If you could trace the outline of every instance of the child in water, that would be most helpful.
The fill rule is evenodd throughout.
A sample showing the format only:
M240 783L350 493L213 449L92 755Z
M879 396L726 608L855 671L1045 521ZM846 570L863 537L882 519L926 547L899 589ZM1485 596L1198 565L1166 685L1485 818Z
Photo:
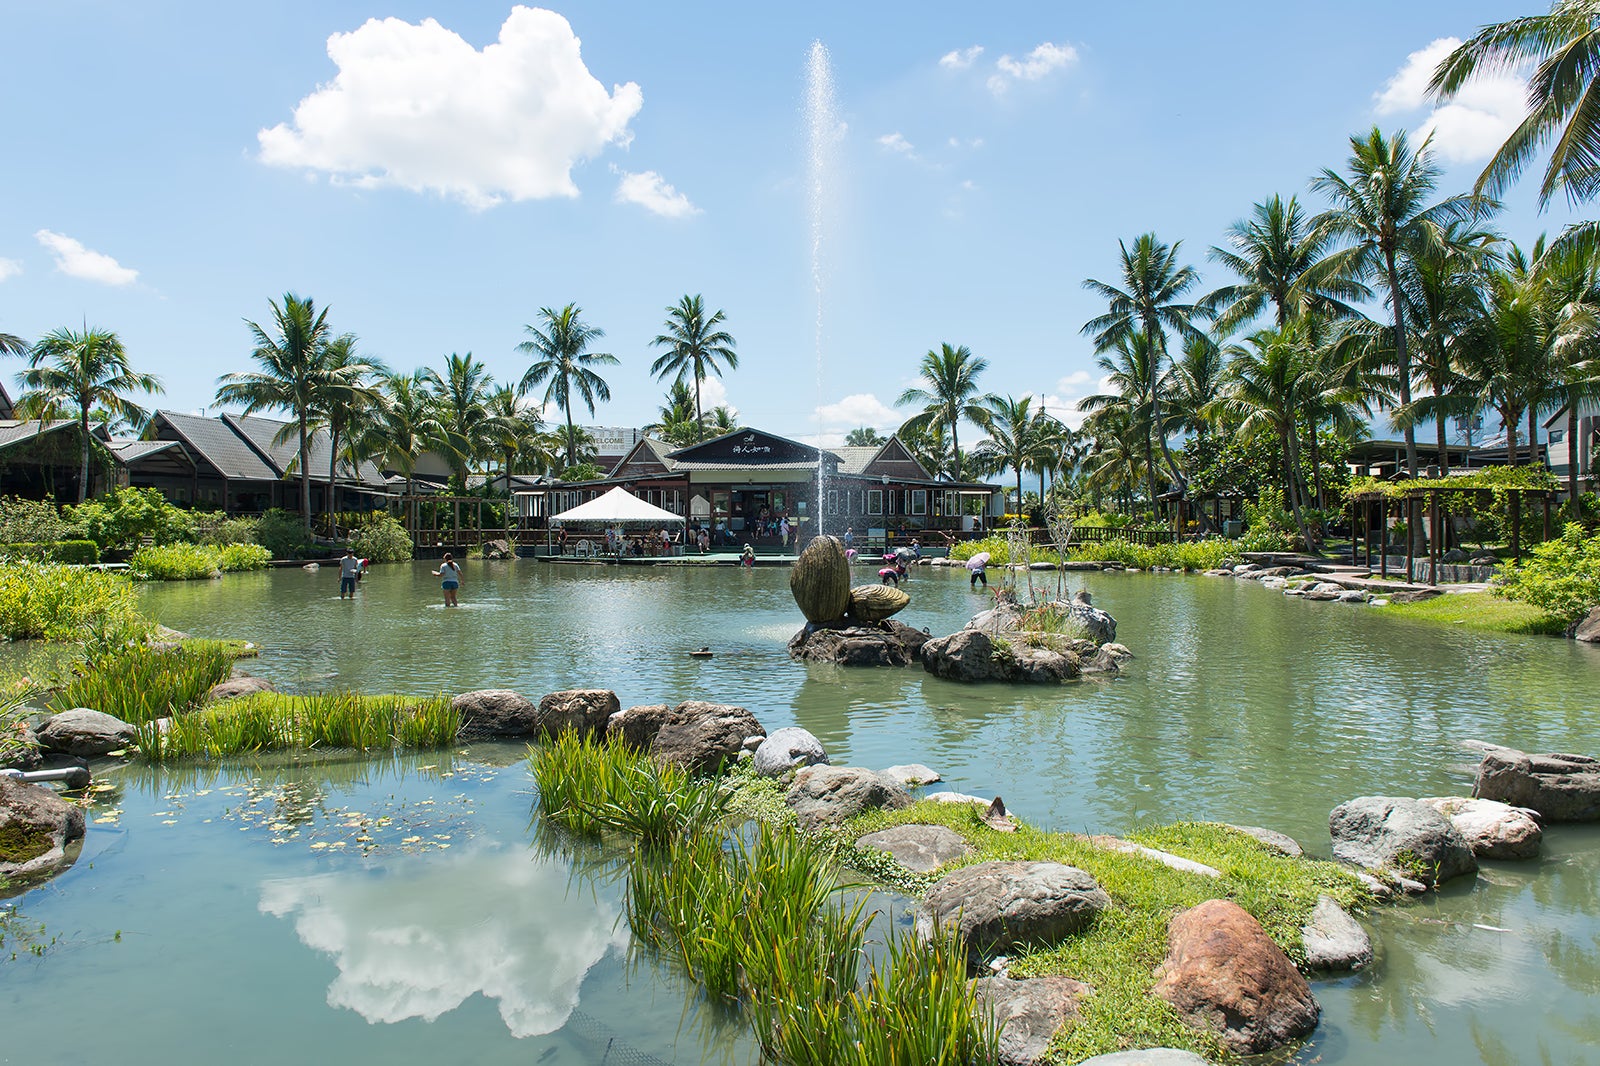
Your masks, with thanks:
M755 554L751 545L747 543L743 545L740 563L744 568L753 568L755 564Z

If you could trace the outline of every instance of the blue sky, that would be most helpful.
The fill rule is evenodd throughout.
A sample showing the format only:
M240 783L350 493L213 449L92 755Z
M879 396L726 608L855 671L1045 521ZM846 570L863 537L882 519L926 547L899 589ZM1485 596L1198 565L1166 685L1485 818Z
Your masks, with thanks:
M55 327L88 324L118 331L138 368L165 378L164 408L195 411L211 403L217 375L248 367L247 319L267 320L270 300L290 290L329 306L333 327L358 334L363 351L404 370L471 350L500 381L518 381L526 365L514 348L541 307L577 302L623 364L606 372L614 397L588 422L633 426L652 420L666 387L647 372L667 306L689 292L726 311L742 363L722 384L743 422L791 436L836 441L855 424L889 429L908 413L891 409L925 351L947 341L989 359L988 389L1045 396L1063 411L1097 384L1083 323L1103 309L1080 287L1084 277L1114 278L1117 241L1153 230L1203 270L1207 289L1229 279L1204 254L1253 203L1279 191L1322 209L1305 184L1321 166L1342 167L1352 132L1437 127L1447 193L1466 189L1514 116L1520 88L1513 77L1483 85L1438 117L1418 98L1416 76L1447 39L1536 9L1484 3L1208 4L755 4L567 3L547 12L489 3L0 3L8 60L0 68L0 126L9 162L0 175L0 329L31 339ZM805 94L808 50L817 39L829 49L837 115L823 187L821 360L819 369ZM1574 217L1562 206L1538 215L1528 180L1511 194L1499 225L1523 245Z

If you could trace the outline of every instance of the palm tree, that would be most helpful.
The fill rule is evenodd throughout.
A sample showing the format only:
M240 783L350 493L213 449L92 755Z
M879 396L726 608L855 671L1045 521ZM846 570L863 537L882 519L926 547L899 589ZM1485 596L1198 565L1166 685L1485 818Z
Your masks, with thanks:
M1229 357L1226 387L1216 403L1224 413L1239 420L1240 432L1245 438L1269 431L1277 438L1283 456L1286 492L1299 532L1308 548L1314 544L1302 509L1304 494L1299 475L1300 461L1298 426L1305 403L1305 386L1308 368L1303 326L1295 320L1284 327L1260 330L1247 337L1245 345L1230 345L1224 352Z
M511 478L519 459L542 461L540 440L542 436L543 424L535 407L528 403L512 386L501 386L488 396L484 406L487 414L486 435L491 445L499 451L502 459L502 472L505 476L507 493L511 492Z
M81 461L77 503L86 501L89 472L90 448L89 422L91 409L98 407L137 426L147 418L144 409L121 395L134 389L152 395L164 391L158 378L131 370L124 345L114 332L86 327L82 332L61 327L40 339L31 350L29 368L19 376L23 386L33 391L36 403L73 410L78 421L81 441Z
M1251 218L1234 222L1227 231L1228 250L1213 246L1207 256L1235 273L1241 280L1213 291L1204 302L1217 309L1216 331L1223 335L1256 318L1271 304L1276 325L1281 328L1303 305L1315 305L1342 315L1355 313L1346 301L1363 299L1371 295L1364 285L1329 273L1321 261L1328 249L1330 235L1313 228L1294 195L1286 201L1276 195L1254 206Z
M1315 227L1322 236L1351 241L1350 247L1326 257L1324 269L1335 275L1359 280L1374 277L1381 281L1393 313L1393 338L1401 405L1410 405L1412 373L1400 269L1411 257L1440 246L1449 223L1475 219L1494 205L1474 197L1454 196L1431 205L1427 203L1437 187L1439 171L1432 161L1427 140L1413 153L1403 130L1387 138L1375 126L1366 137L1352 137L1346 176L1324 168L1311 187L1331 199L1333 206L1316 220ZM1408 473L1417 476L1418 463L1414 426L1404 427Z
M473 358L470 352L464 356L452 353L447 357L436 395L447 458L460 489L464 491L470 466L495 446L494 428L487 405L494 383L483 362Z
M348 446L353 439L361 435L363 424L376 423L375 411L385 400L371 378L384 372L382 365L358 356L355 348L356 336L346 333L329 342L324 350L322 379L316 391L308 423L312 428L325 427L330 435L330 451L327 508L330 532L333 528L336 503L337 466L342 457L341 444Z
M1589 201L1600 191L1600 0L1557 0L1547 14L1524 17L1486 26L1456 49L1435 69L1428 91L1441 101L1453 97L1478 73L1514 70L1531 61L1538 64L1527 86L1528 113L1492 158L1475 185L1476 193L1497 195L1510 185L1545 143L1554 141L1539 193L1540 207L1546 206L1557 189L1565 189L1571 203Z
M1565 409L1568 450L1568 500L1576 507L1578 495L1578 441L1580 404L1600 399L1600 238L1591 227L1557 242L1551 250L1548 274L1551 280L1551 298L1557 306L1558 321L1554 352L1558 375L1554 390L1559 404Z
M519 344L517 350L536 359L520 381L519 392L527 393L548 379L543 401L546 406L553 400L566 416L568 466L576 464L576 440L572 416L572 392L574 387L592 416L597 401L610 401L608 383L591 368L600 365L616 365L620 362L612 354L587 352L589 344L604 336L604 331L582 322L580 308L573 302L558 310L541 308L539 314L544 328L528 325L524 329L532 338Z
M259 370L227 374L217 379L216 404L242 404L246 416L267 408L291 412L298 432L298 463L301 485L301 512L307 534L310 528L309 427L317 396L325 380L324 357L329 338L326 307L318 313L312 300L285 293L282 304L270 302L275 336L253 321L246 321L256 345L250 354Z
M741 427L733 409L726 405L719 405L710 412L706 414L702 420L706 430L714 437L733 432Z
M695 410L695 400L686 381L680 378L673 381L666 396L666 402L658 411L658 420L644 427L644 431L675 445L684 446L702 439L704 427Z
M380 382L385 401L379 409L380 417L371 429L373 440L368 448L369 454L379 455L385 467L400 470L406 477L406 493L413 496L415 464L423 452L436 445L442 446L443 428L437 417L436 392L442 386L437 374L429 368L419 368L409 375L387 374Z
M0 354L7 354L19 356L26 356L29 351L29 346L21 337L0 331Z
M959 422L964 418L983 428L987 427L989 396L978 394L977 378L987 369L987 361L975 355L965 346L952 346L946 342L938 351L930 350L924 355L919 366L923 385L906 389L896 401L896 407L920 403L924 409L903 424L902 431L918 433L937 425L949 432L952 476L958 481L963 477L958 431Z
M986 402L989 412L986 424L988 436L974 448L973 456L988 473L996 474L1008 469L1015 470L1017 508L1021 509L1023 469L1034 459L1036 451L1036 435L1039 427L1034 422L1040 412L1033 408L1033 397L1025 395L1019 399L1007 396L988 396Z
M1166 331L1170 328L1186 338L1198 331L1193 320L1210 312L1206 303L1182 303L1181 298L1200 281L1193 267L1177 263L1181 240L1168 247L1151 232L1136 238L1132 249L1120 241L1121 288L1092 278L1084 281L1083 286L1108 301L1108 312L1084 324L1081 333L1091 335L1097 352L1109 351L1136 332L1142 332L1149 342L1151 351L1151 386L1149 392L1151 416L1165 464L1180 489L1187 483L1168 446L1160 392L1166 353Z
M1542 236L1534 245L1532 257L1511 243L1502 263L1489 266L1484 276L1484 314L1461 336L1460 368L1474 380L1482 401L1499 413L1505 429L1508 465L1518 462L1518 427L1524 413L1533 413L1547 400L1551 351L1556 339L1557 317L1552 308L1540 262L1546 253Z
M1220 386L1223 365L1219 346L1216 340L1203 334L1196 334L1185 340L1182 356L1174 362L1166 376L1170 426L1179 433L1190 432L1204 440L1213 425L1208 409Z
M1095 441L1084 463L1084 487L1090 493L1095 509L1100 509L1101 492L1121 493L1125 514L1133 512L1133 492L1141 480L1147 478L1146 468L1150 442L1148 427L1140 424L1127 408L1109 407L1092 413L1081 428Z
M1147 493L1152 509L1156 506L1157 490L1153 440L1156 434L1154 393L1156 389L1155 353L1147 335L1139 330L1117 338L1114 344L1115 359L1109 353L1099 356L1096 363L1113 391L1084 397L1078 404L1079 410L1093 414L1115 411L1122 415L1116 427L1119 434L1143 430L1143 461L1141 465L1147 482Z
M721 376L720 360L730 369L738 369L734 338L722 326L726 316L722 310L706 315L702 295L683 296L677 304L667 308L668 317L664 325L666 332L654 338L651 345L668 349L651 364L651 372L660 380L670 375L679 382L692 377L694 385L694 420L697 433L695 440L702 440L704 418L701 407L701 383L709 373Z
M875 428L869 427L859 427L850 431L846 434L844 442L845 446L876 446L884 443L884 439L879 435Z

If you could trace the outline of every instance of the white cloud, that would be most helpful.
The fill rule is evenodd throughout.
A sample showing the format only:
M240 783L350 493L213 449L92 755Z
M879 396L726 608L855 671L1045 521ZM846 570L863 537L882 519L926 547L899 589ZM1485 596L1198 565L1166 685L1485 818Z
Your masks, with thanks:
M728 406L736 419L738 414L738 408L728 403L727 390L722 380L717 377L706 377L700 384L701 406L704 413L708 414L719 406Z
M4 258L0 258L0 283L11 277L19 275L23 272L23 267L20 261Z
M886 434L896 429L904 420L903 416L870 393L848 395L835 403L819 406L813 413L810 420L818 426L818 433L811 438L811 442L832 445L841 443L845 433L851 429L867 426Z
M520 851L466 855L454 862L433 861L380 877L369 871L283 879L263 883L259 910L292 921L303 944L330 956L338 972L326 994L329 1006L352 1010L371 1023L394 1023L413 1018L433 1021L477 994L498 1002L500 1016L512 1035L519 1038L557 1032L578 1005L583 978L596 963L625 947L628 937L613 901L570 890L571 871L565 862L537 860ZM470 896L477 902L470 908L440 908L428 901ZM392 889L402 875L409 887L403 894Z
M1447 103L1432 110L1415 131L1418 137L1433 135L1432 147L1450 163L1477 162L1491 157L1526 114L1527 71L1521 70L1484 73L1471 80ZM1387 81L1383 89L1373 94L1375 115L1404 115L1419 112L1429 104L1426 88L1437 65L1461 43L1456 37L1437 39L1422 49L1409 54L1404 65Z
M997 95L1004 93L1013 81L1039 81L1055 71L1077 62L1078 54L1072 46L1043 42L1020 60L1008 54L1001 56L996 63L997 72L989 78L987 84L990 90Z
M1095 384L1092 374L1086 370L1078 370L1065 375L1056 382L1053 391L1041 398L1042 408L1074 429L1080 428L1087 414L1078 410L1077 404L1085 396L1090 394L1090 385ZM1101 381L1098 391L1106 391L1105 383Z
M415 192L436 192L481 210L508 198L516 201L578 195L570 169L611 145L627 146L632 136L628 125L642 107L642 91L632 81L608 90L584 67L579 42L566 19L552 11L516 6L502 25L497 42L478 50L431 18L414 25L398 18L370 19L355 31L330 35L326 48L339 73L299 102L291 122L257 132L262 163L325 173L334 181L364 187L393 185Z
M899 132L897 131L877 137L877 143L890 151L905 155L910 158L916 158L915 147Z
M617 169L620 179L615 195L616 202L637 204L658 215L670 218L680 218L700 214L700 209L655 171L635 173Z
M35 234L36 240L54 255L57 270L69 276L102 284L117 286L129 285L137 280L138 271L121 265L113 257L88 249L76 239L45 229L40 229Z
M939 61L940 66L952 70L962 70L970 68L984 50L982 46L975 45L964 49L952 50L941 57Z

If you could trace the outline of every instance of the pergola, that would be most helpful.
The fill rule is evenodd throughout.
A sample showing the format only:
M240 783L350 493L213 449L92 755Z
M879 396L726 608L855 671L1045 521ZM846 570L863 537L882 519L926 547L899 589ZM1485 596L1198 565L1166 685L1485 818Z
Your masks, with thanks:
M1548 540L1552 533L1552 503L1557 489L1531 487L1424 484L1403 488L1397 493L1370 491L1352 494L1352 563L1362 562L1371 568L1374 536L1383 541L1390 516L1401 518L1407 524L1406 553L1406 578L1411 581L1415 567L1416 553L1414 532L1426 514L1431 534L1428 539L1428 584L1437 586L1438 568L1445 550L1443 498L1506 493L1509 500L1509 545L1514 560L1520 560L1522 523L1524 499L1541 505L1543 537ZM1388 553L1380 542L1380 575L1388 576Z

